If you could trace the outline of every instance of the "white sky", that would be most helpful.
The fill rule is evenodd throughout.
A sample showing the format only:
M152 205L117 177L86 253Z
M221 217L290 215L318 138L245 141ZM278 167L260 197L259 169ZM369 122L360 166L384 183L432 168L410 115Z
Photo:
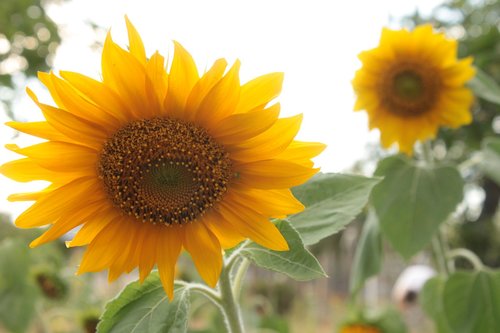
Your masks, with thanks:
M59 47L54 62L54 68L80 72L93 77L100 77L100 51L90 48L95 36L84 22L91 21L105 28L111 27L114 39L124 45L125 39L124 15L127 14L142 36L149 54L157 50L167 55L172 40L177 40L192 54L201 71L210 66L215 59L223 57L231 61L238 59L242 61L241 74L242 82L269 72L285 71L284 87L279 100L282 105L282 115L304 114L304 120L299 139L326 143L329 147L316 161L323 171L342 172L366 154L366 142L378 140L378 132L368 133L366 114L352 112L354 97L350 82L360 63L355 56L361 51L376 46L382 26L397 27L400 16L413 13L417 7L425 15L442 1L436 0L355 0L351 1L287 0L127 0L72 0L49 8L49 14L62 28L63 44ZM30 191L34 185L15 183L0 175L0 211L9 211L15 216L30 204L10 203L5 200L9 193ZM0 130L0 163L19 157L3 148L5 143L12 142L25 146L33 141L24 135L12 140L13 132L4 128ZM25 97L16 108L18 117L24 120L40 120L40 114L35 106ZM43 89L34 84L35 92L43 94ZM99 36L102 42L105 36ZM6 120L1 114L0 120Z

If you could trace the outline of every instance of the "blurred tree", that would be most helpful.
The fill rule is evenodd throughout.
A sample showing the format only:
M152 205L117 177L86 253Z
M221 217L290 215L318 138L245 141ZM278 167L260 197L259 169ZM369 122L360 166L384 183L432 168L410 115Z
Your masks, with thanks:
M45 9L49 2L54 2L60 0L1 0L0 5L0 107L4 108L10 117L13 117L11 107L12 101L15 97L15 90L20 84L15 82L22 82L30 77L36 76L37 71L49 69L51 57L52 58L60 42L60 38L56 24L48 16Z

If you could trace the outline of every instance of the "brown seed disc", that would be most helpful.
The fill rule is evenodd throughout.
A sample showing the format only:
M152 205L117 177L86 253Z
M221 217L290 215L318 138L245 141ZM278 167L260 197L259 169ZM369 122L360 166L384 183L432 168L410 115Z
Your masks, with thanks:
M408 62L404 62L393 65L390 69L382 78L382 82L379 93L383 106L392 113L405 117L414 117L430 111L437 101L439 92L442 88L441 80L433 68L425 64Z
M227 153L222 146L213 140L205 130L193 124L170 118L155 118L131 122L119 130L104 144L98 163L98 173L113 204L127 214L143 222L159 223L169 225L175 223L179 224L193 221L205 213L205 211L222 198L232 174L232 165Z

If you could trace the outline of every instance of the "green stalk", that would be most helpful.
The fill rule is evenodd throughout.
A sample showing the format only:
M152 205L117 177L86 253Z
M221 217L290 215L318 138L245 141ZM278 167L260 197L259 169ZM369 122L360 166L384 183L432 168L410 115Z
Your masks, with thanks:
M233 288L230 276L231 266L225 266L222 270L219 281L219 287L221 299L221 303L220 301L222 311L226 320L226 324L228 328L228 333L245 333L243 324L240 308L238 303L233 292Z

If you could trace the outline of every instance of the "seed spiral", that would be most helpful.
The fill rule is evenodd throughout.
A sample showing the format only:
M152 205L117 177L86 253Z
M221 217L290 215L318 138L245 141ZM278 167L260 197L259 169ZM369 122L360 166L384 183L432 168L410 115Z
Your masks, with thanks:
M133 121L120 129L106 141L100 154L97 167L99 176L112 203L124 212L140 221L166 225L187 223L195 220L201 216L220 199L225 193L232 174L232 165L227 152L202 128L190 123L166 117Z

